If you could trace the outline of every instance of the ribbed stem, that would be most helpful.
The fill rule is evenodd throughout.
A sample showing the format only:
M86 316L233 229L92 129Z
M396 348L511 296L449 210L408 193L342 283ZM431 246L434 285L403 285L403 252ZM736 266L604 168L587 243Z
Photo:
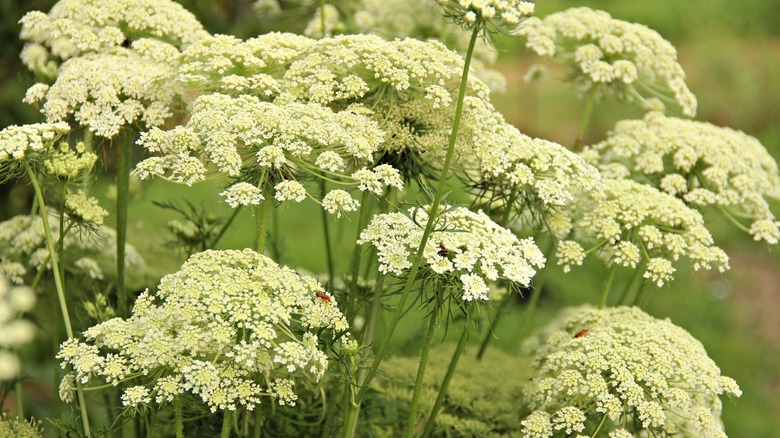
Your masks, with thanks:
M356 310L358 282L360 263L360 253L361 245L356 243L352 257L352 264L350 272L351 277L350 290L347 303L346 316L348 321L352 321ZM366 228L371 209L369 191L364 191L362 195L361 201L356 241L359 240L360 233Z
M264 250L267 234L267 230L270 213L273 208L273 201L267 192L265 195L266 198L256 207L256 251L262 254Z
M602 290L601 297L599 305L599 309L603 309L606 305L607 299L610 291L617 265L614 265L610 268L609 273Z
M452 357L445 376L441 384L436 400L425 425L422 436L429 437L434 427L436 418L445 398L450 382L454 374L461 356L468 342L470 330L470 322L467 318L466 324L464 325L462 333Z
M417 423L417 417L422 389L424 382L424 377L429 355L433 340L433 336L435 332L437 319L438 309L433 309L430 314L428 327L420 359L411 403L406 435L407 438L413 437L415 428Z
M481 343L476 357L477 361L481 360L489 344L493 338L495 330L497 327L502 315L506 311L506 307L511 300L512 296L512 293L507 293L497 307L493 318L492 318L490 326Z
M328 289L329 291L333 289L334 275L334 260L328 218L328 214L323 207L320 210L322 219L323 231L326 250L326 256L328 272ZM320 183L322 195L324 198L326 189L326 184L324 180L321 180Z
M45 238L50 257L57 295L66 331L68 338L74 338L74 335L65 296L56 249L50 227L45 203L40 185L33 170L25 163L27 173L33 185L45 234ZM82 421L84 432L87 437L91 436L88 414L81 383L77 381L77 392Z
M183 425L183 419L181 401L177 401L175 404L175 430L176 438L184 438Z
M130 155L131 149L130 145L119 145L118 150L118 157L116 181L117 187L116 210L117 260L117 296L119 316L124 317L128 316L128 301L125 283L125 261L129 192L130 162Z
M575 142L575 147L578 148L582 147L584 144L584 137L590 122L591 117L593 109L595 105L596 97L598 89L598 85L593 85L590 90L587 98L585 110L577 135Z
M220 435L220 438L229 438L232 420L232 416L233 412L226 409L224 412L222 427Z

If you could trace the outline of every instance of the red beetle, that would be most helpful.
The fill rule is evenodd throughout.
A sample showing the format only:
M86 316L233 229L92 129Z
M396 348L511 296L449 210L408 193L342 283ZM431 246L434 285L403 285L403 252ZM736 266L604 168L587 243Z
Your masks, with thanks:
M585 335L589 330L587 328L580 331L576 334L575 333L574 338L579 338Z
M331 301L331 297L330 296L326 294L321 292L317 292L315 295L319 298L328 303L332 302Z

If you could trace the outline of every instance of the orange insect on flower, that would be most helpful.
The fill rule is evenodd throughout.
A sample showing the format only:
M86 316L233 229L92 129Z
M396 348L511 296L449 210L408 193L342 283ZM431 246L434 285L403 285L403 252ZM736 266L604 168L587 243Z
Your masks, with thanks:
M331 301L331 297L330 296L326 294L321 292L317 292L316 295L319 298L328 303L332 302Z
M439 247L438 255L441 257L446 258L448 255L448 251L444 245L440 244Z
M585 335L589 330L590 329L584 329L578 332L578 333L574 335L574 338L579 338Z

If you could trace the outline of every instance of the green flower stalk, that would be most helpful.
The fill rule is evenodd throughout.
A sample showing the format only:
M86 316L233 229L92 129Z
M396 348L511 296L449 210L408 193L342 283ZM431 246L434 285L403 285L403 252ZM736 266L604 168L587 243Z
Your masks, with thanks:
M701 343L683 329L666 320L658 320L633 307L598 309L586 306L566 309L552 322L526 342L524 349L534 355L532 366L535 374L526 390L526 400L533 411L523 422L525 437L544 438L585 434L592 436L627 437L648 434L693 437L725 437L720 417L722 395L739 397L742 393L734 380L721 375L719 368L707 355Z

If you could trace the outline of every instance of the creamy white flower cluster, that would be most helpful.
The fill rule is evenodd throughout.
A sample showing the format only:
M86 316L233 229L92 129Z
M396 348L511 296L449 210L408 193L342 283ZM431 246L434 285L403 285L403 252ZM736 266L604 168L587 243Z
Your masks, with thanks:
M367 168L383 139L383 133L373 119L353 111L353 106L336 113L324 105L297 102L271 103L249 95L234 97L216 93L199 97L195 102L187 125L167 131L155 129L142 134L139 143L151 152L160 154L140 162L134 171L142 180L155 176L189 185L205 179L208 165L213 165L221 172L233 177L242 176L252 182L242 181L223 192L231 206L258 204L264 198L262 186L269 184L274 188L276 201L302 201L307 195L306 188L294 179L306 174L351 179L357 188L381 195L385 186L403 187L398 172L389 166L378 166L372 169ZM322 201L330 212L354 211L357 201L345 199L341 190Z
M29 342L35 337L35 326L29 320L18 318L19 314L31 310L37 300L35 294L29 287L12 287L0 271L0 381L11 379L17 376L21 370L21 364L18 357L13 352L8 350Z
M579 198L563 215L571 216L551 220L557 225L553 231L561 238L569 236L573 239L558 247L557 256L559 265L575 265L581 263L585 253L580 243L599 248L608 265L616 265L637 268L643 261L647 263L644 277L660 286L672 280L674 271L673 265L681 256L692 260L695 269L716 269L722 272L729 268L728 257L724 251L713 244L713 239L705 226L701 214L685 205L682 201L649 186L623 179L618 180L602 179L603 191L590 196Z
M569 67L574 80L586 84L588 88L603 85L599 90L616 92L617 97L630 101L635 100L646 109L656 108L661 103L654 99L661 90L668 91L686 116L692 117L696 114L697 100L685 83L685 74L677 59L676 49L656 32L642 25L614 19L606 12L579 7L552 14L542 19L530 18L518 32L527 39L526 46L542 57L560 62Z
M473 212L465 208L443 206L423 253L424 261L427 267L436 274L452 276L460 281L463 301L489 300L487 281L493 282L501 278L527 286L538 269L544 266L545 258L531 238L520 240L510 231L498 225L482 212ZM376 214L368 226L360 235L359 244L370 244L376 247L380 272L400 275L412 267L414 256L423 235L423 227L428 219L427 206L417 209L410 209L408 215L401 213Z
M10 126L0 130L0 168L7 172L19 166L17 162L25 160L33 160L37 157L46 155L51 152L52 147L59 138L70 131L70 127L65 123L40 123L18 126Z
M150 37L178 46L185 46L209 36L194 15L172 0L115 0L108 2L100 0L60 0L52 8L48 14L38 11L30 12L20 20L22 27L21 38L49 49L53 55L64 60L91 52L96 52L118 47L141 38Z
M619 122L606 140L589 147L582 155L605 172L625 177L632 174L639 175L637 179L681 199L694 208L716 206L741 227L749 231L755 240L762 240L775 245L780 238L778 224L767 201L780 199L780 178L777 163L757 139L742 132L720 127L707 123L667 117L659 113L650 113L642 120L628 120ZM750 221L750 227L740 224L745 220Z
M721 395L740 396L741 391L733 379L721 375L720 369L708 356L702 344L683 329L666 320L655 319L634 306L600 309L585 306L566 309L551 323L526 342L524 349L534 357L532 366L535 376L526 390L526 398L530 408L536 410L523 421L525 436L531 438L567 436L586 430L590 433L599 427L601 432L611 437L656 436L725 437L721 421Z
M41 217L20 215L0 223L0 275L17 284L24 283L26 275L41 269L51 269L49 254L45 241L45 235ZM112 275L116 268L116 233L113 229L102 226L96 226L87 233L70 233L65 236L64 243L65 255L65 270L76 278L102 280ZM71 208L71 215L81 214L80 219L94 221L102 218L105 211L95 205L81 194L77 193L69 195L71 203L75 203ZM146 267L144 259L132 245L126 244L125 264L128 272L133 273L127 279L131 285L137 283L145 273ZM52 236L55 241L60 238L59 221L50 221ZM51 215L57 214L51 211Z
M522 0L434 0L443 8L444 16L465 28L470 29L477 25L486 26L488 31L496 31L500 29L513 30L524 20L533 15L535 8L534 2Z
M115 318L88 329L84 334L86 341L71 339L62 344L58 357L75 371L72 377L86 384L95 375L116 386L132 377L131 386L124 386L123 403L127 406L154 402L158 404L169 403L186 392L196 395L212 410L234 410L241 406L251 410L266 396L274 397L280 404L294 405L297 397L293 390L296 379L320 379L328 366L328 358L321 348L318 334L322 328L342 332L349 327L335 300L313 278L302 277L291 269L279 266L269 258L248 250L205 251L192 256L179 271L163 277L156 293L144 292L137 300L129 319Z
M475 174L470 179L488 183L491 191L508 196L513 189L526 192L516 197L518 202L527 202L524 208L540 203L545 206L563 206L576 197L578 192L587 193L599 187L600 173L583 159L557 143L527 136L511 125L486 101L474 98L466 98L460 135L456 147L457 159L463 169L469 174Z

